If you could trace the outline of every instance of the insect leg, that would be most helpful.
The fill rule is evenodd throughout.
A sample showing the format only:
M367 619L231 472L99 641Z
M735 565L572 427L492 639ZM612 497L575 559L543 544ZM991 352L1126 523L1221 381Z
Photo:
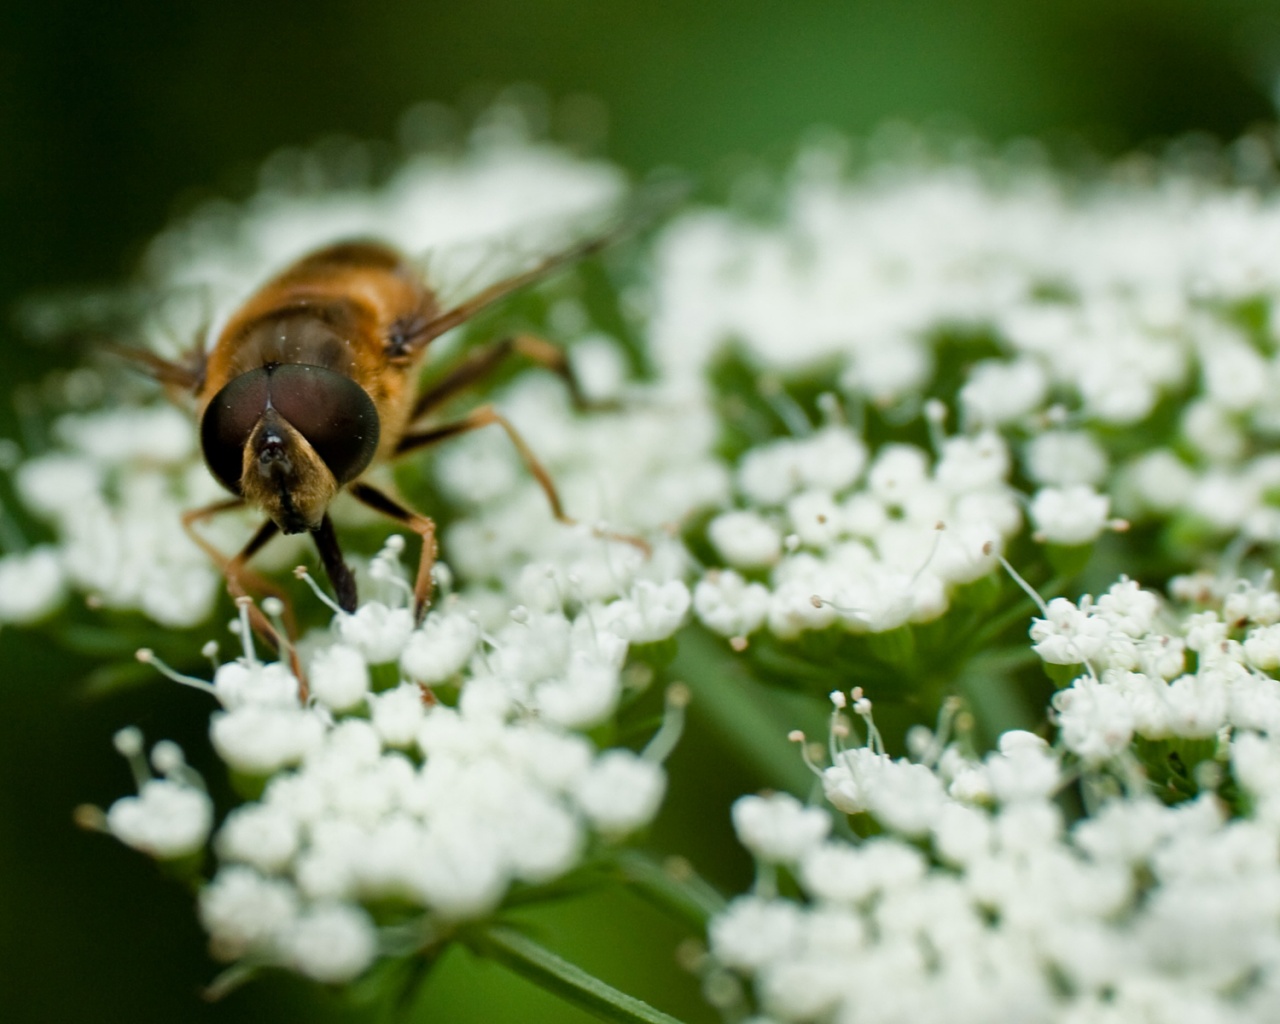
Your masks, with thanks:
M491 405L484 405L477 408L460 420L416 433L407 434L398 444L393 455L398 456L491 424L500 425L514 445L522 460L545 494L555 519L569 526L577 522L566 514L551 476L514 426ZM604 530L595 530L597 536L630 544L643 552L647 556L652 552L649 544L641 537Z
M312 532L318 552L330 581L334 588L338 604L345 612L354 613L357 605L357 594L355 577L343 556L330 516L325 514L319 527Z
M356 499L373 509L404 524L420 536L422 546L414 588L415 619L420 622L430 604L433 588L432 571L437 557L436 528L433 520L400 504L378 489L366 484L357 482L349 487L350 492Z
M473 351L466 356L441 379L424 390L417 398L409 422L415 422L423 416L445 404L496 371L505 360L514 355L521 355L556 374L565 382L574 407L579 410L601 407L601 403L593 403L587 399L564 351L552 343L533 335L521 334L507 337Z
M515 427L491 405L486 404L475 409L460 420L416 433L407 434L397 445L394 454L398 456L491 424L498 424L505 432L528 469L544 492L554 517L560 522L572 525L575 521L565 514L557 491L550 475Z
M226 580L229 593L236 599L249 595L246 584L254 590L278 598L284 606L283 618L290 636L297 632L291 605L283 591L247 567L247 561L278 533L278 527L270 518L264 522L246 544L236 555L229 557L217 549L194 528L196 524L223 512L243 507L245 503L242 498L230 498L184 513L181 522L186 533L220 570ZM275 629L256 605L250 605L249 614L254 630L276 648L280 650L281 642Z

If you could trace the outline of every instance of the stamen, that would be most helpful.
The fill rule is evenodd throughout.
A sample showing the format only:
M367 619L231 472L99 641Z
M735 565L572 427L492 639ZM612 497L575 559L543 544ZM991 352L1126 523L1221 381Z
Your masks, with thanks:
M316 597L336 614L343 615L348 614L335 603L320 587L305 567L300 565L294 569L294 576L308 585Z
M867 613L855 608L842 606L829 599L824 598L820 595L815 594L810 596L810 604L815 608L830 607L841 615L855 619L865 624L869 624L871 620Z
M163 675L173 681L196 689L216 697L218 692L211 682L195 677L186 675L175 670L169 666L150 649L142 648L135 652L135 657L138 662L152 666Z
M883 756L886 752L885 744L873 720L872 713L872 702L865 696L861 687L855 687L850 693L852 700L852 709L864 722L868 731L868 746L877 754Z
M117 731L113 737L113 743L118 753L126 759L134 779L136 788L140 791L144 785L152 779L149 767L143 753L143 736L140 729L129 725Z
M842 713L848 705L844 694L838 691L832 691L829 695L829 700L832 705L832 711L828 729L828 757L833 765L837 763L847 748L844 741L848 739L851 733L849 722Z
M913 588L936 556L940 547L943 532L947 529L945 522L938 520L934 527L934 538L930 549L925 559L912 576L908 584L908 589Z
M169 740L161 740L152 749L151 761L154 768L169 780L205 792L204 780L200 774L186 762L184 753L178 744Z
M663 720L659 729L643 750L641 756L643 760L652 764L660 764L664 762L676 745L683 731L685 716L685 710L691 699L690 687L681 682L674 682L667 689Z
M1002 554L995 554L998 560L1007 573L1013 580L1033 601L1043 616L1048 617L1047 604L1034 588L1019 574ZM989 541L983 548L983 554L990 554L994 548Z
M936 727L931 736L930 744L922 754L920 762L930 768L935 767L949 741L950 733L957 716L963 707L963 702L959 697L951 696L943 701L938 714Z
M235 598L239 614L239 635L243 646L244 658L247 664L253 667L259 666L253 642L252 631L249 609L253 604L252 599L246 596Z
M403 538L394 534L387 542L382 551L369 563L369 575L373 580L387 585L390 589L409 602L414 599L414 590L402 576L398 553L404 546ZM399 545L392 545L393 540L399 541Z
M292 662L293 648L283 618L285 607L284 602L273 596L265 597L261 604L262 611L269 618L278 638L279 650L279 660L283 662Z
M800 745L802 758L807 767L812 771L815 776L821 778L824 770L819 767L813 759L810 746L803 731L797 729L788 733L788 740Z

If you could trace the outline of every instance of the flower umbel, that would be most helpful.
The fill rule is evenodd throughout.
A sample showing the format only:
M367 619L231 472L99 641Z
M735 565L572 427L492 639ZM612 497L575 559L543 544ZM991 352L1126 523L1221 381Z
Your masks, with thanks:
M781 187L771 221L724 206L685 210L661 228L641 273L623 288L568 276L513 302L512 321L565 341L588 407L548 373L520 373L489 393L557 484L566 523L501 430L472 431L391 481L441 527L434 604L419 624L401 563L407 546L335 501L364 602L294 637L270 598L259 606L284 640L279 656L260 657L243 607L240 656L199 677L144 659L209 700L211 745L238 797L221 817L179 748L122 729L116 743L135 773L136 794L79 817L194 881L212 953L238 971L273 965L330 985L355 981L381 959L434 955L455 938L627 1020L661 1020L514 933L484 932L515 906L608 884L634 885L685 923L706 924L706 952L683 950L726 1020L767 1022L1270 1021L1280 989L1280 603L1269 573L1279 538L1280 206L1274 195L1171 165L1077 181L1036 160L932 153L926 140L890 134L870 141L858 163L831 144L806 151ZM215 496L188 417L149 398L114 405L71 395L47 446L14 468L14 493L50 539L12 544L0 562L0 620L59 633L68 595L160 624L155 648L185 666L181 629L209 620L218 604L219 574L180 526L180 514ZM386 187L305 194L268 190L235 215L201 216L167 231L150 250L150 271L165 287L206 289L218 323L275 269L335 236L380 235L410 253L487 233L563 243L558 227L623 192L621 173L490 125L462 155L410 161ZM757 865L755 884L724 906L688 866L640 871L621 847L643 841L669 787L665 766L692 694L721 784L671 786L689 830L728 820ZM790 721L830 718L827 750L802 749L812 778L784 747ZM187 330L202 314L180 301L139 327L165 353L164 316ZM254 524L231 516L207 533L220 551L242 546ZM307 556L283 543L254 569L277 574ZM725 808L706 795L760 787ZM440 357L468 341L462 332L439 340ZM666 685L665 717L645 692ZM448 277L446 252L427 271Z

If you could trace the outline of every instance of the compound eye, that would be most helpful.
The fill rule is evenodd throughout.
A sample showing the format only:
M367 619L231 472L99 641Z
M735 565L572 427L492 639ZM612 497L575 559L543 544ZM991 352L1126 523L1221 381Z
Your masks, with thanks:
M325 462L340 485L353 480L369 465L378 447L380 427L376 408L369 394L349 377L322 367L302 364L283 364L272 369L269 380L269 401L279 414L301 433Z
M254 427L269 405L269 371L263 367L239 375L217 393L206 408L201 424L201 444L206 463L215 477L232 493L240 494L244 447Z

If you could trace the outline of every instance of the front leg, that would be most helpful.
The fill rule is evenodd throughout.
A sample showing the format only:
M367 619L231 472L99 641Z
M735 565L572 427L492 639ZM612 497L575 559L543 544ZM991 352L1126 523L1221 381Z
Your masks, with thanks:
M244 507L244 498L230 498L183 514L181 522L186 533L220 570L226 581L228 591L238 604L244 603L252 630L277 651L287 651L291 669L299 682L299 700L305 703L308 693L306 678L294 646L289 640L298 634L292 606L285 592L247 567L247 562L280 532L278 526L270 519L265 520L237 555L228 557L197 532L195 525L220 513ZM276 598L281 602L285 637L281 637L275 627L249 595L245 585L246 581L257 591Z
M355 612L358 602L356 582L353 572L345 561L330 516L326 513L323 518L321 524L312 534L323 565L334 590L338 605L345 612L350 614Z
M433 588L432 572L438 553L437 549L435 525L433 520L402 505L381 491L367 484L357 482L351 485L350 492L358 500L369 507L405 525L420 536L422 544L418 568L414 588L414 609L415 621L420 622L430 604Z

